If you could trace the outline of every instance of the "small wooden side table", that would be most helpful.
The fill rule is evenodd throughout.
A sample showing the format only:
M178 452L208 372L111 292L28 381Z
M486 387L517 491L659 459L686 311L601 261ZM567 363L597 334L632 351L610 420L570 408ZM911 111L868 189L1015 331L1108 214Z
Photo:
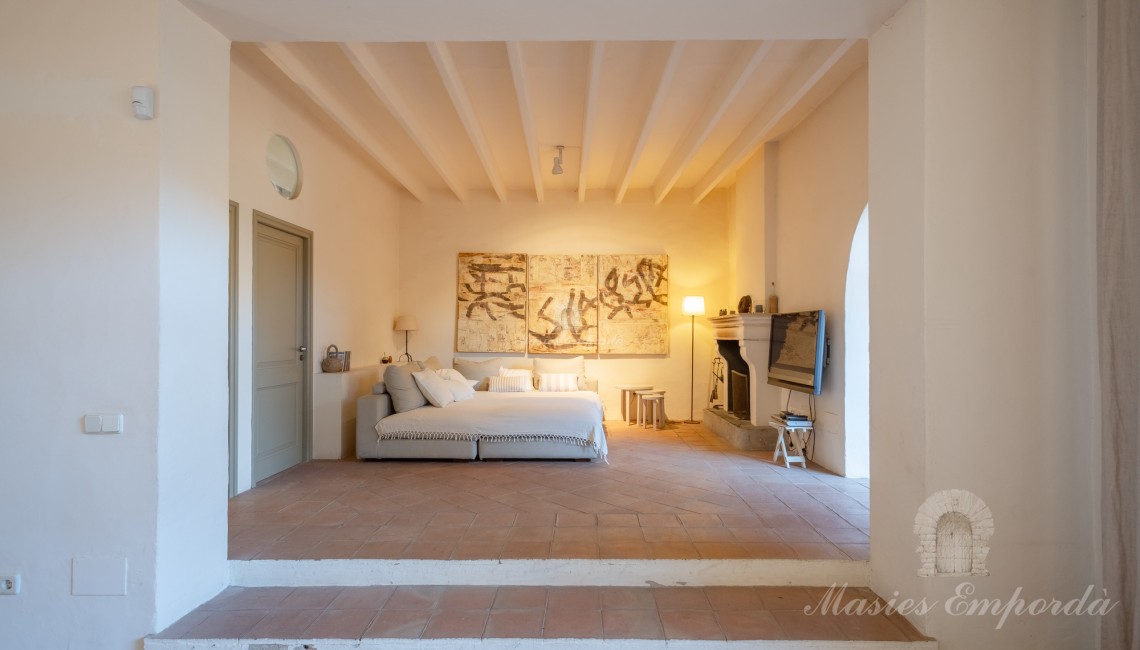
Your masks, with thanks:
M651 390L654 386L642 384L624 384L614 386L621 391L621 413L623 421L627 424L631 424L630 419L635 416L637 406L636 397L636 391L645 390Z
M781 418L773 416L768 423L777 430L777 440L776 447L773 453L773 462L778 463L782 454L785 467L790 468L790 463L799 463L801 467L806 468L806 457L804 441L806 435L813 431L813 425L790 425Z

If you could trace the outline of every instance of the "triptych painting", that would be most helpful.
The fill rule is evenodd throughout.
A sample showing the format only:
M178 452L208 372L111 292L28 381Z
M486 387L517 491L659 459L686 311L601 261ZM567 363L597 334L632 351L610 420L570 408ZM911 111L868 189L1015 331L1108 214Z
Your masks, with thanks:
M456 348L457 352L597 354L666 354L668 350L668 255L548 255L459 253L458 260Z

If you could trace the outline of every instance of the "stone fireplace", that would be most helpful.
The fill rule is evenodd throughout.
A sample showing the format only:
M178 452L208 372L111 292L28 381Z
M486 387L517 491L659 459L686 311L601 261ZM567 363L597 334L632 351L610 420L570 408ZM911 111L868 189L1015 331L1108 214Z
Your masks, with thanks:
M774 449L775 432L768 424L769 415L780 410L778 389L767 385L768 352L771 329L771 317L767 314L748 313L709 318L719 353L726 361L726 409L706 409L705 423L715 432L739 449Z

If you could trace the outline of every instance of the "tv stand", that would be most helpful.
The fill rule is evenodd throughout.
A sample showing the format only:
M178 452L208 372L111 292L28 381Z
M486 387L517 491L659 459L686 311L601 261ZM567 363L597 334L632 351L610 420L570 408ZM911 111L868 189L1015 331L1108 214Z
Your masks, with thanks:
M813 432L813 424L790 424L779 414L773 414L770 418L769 425L776 429L777 436L776 447L773 453L773 462L778 464L781 454L783 458L783 463L786 468L790 468L790 463L798 463L806 470L806 452L804 443L805 437Z

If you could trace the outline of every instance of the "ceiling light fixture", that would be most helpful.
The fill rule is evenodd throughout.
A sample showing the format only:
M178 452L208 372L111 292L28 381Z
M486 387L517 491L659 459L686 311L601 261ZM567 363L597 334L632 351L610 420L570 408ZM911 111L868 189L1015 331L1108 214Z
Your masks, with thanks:
M564 173L562 165L563 161L563 153L564 145L557 145L558 154L556 155L551 173L554 175L560 175Z

